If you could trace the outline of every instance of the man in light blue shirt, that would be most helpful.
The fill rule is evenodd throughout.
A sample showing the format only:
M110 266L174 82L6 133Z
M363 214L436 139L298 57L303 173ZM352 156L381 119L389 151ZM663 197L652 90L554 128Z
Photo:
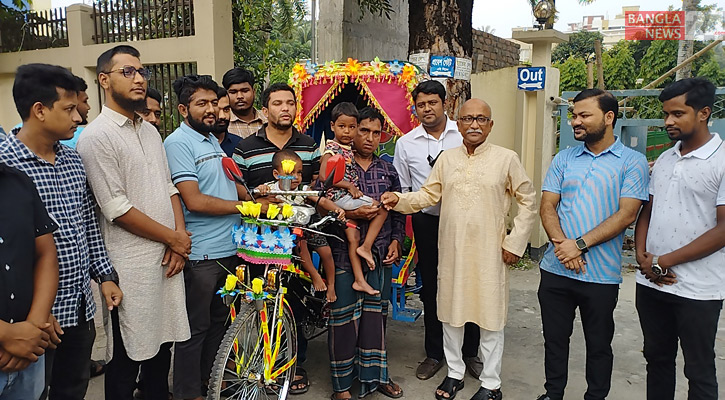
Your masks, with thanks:
M616 306L621 275L621 251L625 230L636 218L643 201L648 201L648 164L645 156L625 146L613 133L618 111L617 100L612 94L599 89L586 89L575 97L572 124L576 140L584 141L582 145L561 151L553 160L542 187L541 212L542 223L553 245L548 247L540 264L541 280L538 295L541 309L545 347L546 394L540 396L538 400L562 400L567 380L569 345L576 308L579 308L587 346L586 363L587 390L584 396L586 400L604 400L610 391L613 360L611 344L614 332L613 310Z
M208 75L189 75L175 80L173 87L179 101L178 109L185 121L164 141L172 180L179 191L182 199L187 230L191 232L192 250L184 270L187 309L191 331L191 338L184 342L176 343L173 385L173 397L179 399L201 399L203 382L209 379L213 359L223 337L228 310L215 292L223 283L228 271L233 271L237 265L236 248L231 237L232 227L240 221L236 207L239 203L236 184L225 177L221 160L225 155L212 131L216 123L218 114L217 85Z

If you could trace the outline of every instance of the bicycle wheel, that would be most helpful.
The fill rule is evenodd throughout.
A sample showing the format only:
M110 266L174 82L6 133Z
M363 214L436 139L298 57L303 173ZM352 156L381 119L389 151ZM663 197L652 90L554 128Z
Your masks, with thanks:
M291 365L278 376L275 384L266 385L264 378L264 350L260 312L255 309L254 304L243 304L235 320L227 330L216 356L212 369L207 400L218 400L222 399L235 400L281 400L286 399L294 375L295 365ZM271 322L267 322L270 332L272 349L279 345L279 352L273 363L273 372L290 362L296 355L297 348L295 324L290 309L286 306L282 318L280 342L274 343L275 337L271 335ZM273 300L266 301L268 311L272 314Z

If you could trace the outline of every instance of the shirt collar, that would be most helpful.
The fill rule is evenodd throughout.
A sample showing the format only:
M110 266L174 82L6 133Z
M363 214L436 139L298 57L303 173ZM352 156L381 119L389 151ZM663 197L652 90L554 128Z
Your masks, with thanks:
M723 141L720 137L719 134L715 133L708 142L703 145L697 149L683 156L680 153L681 145L681 141L678 141L674 146L675 153L681 158L695 157L703 160L707 159L718 150Z
M447 134L454 133L459 134L457 125L456 121L451 120L446 115L446 125L444 130L438 140L443 140ZM415 128L413 133L415 139L422 137L427 137L428 135L423 125L422 124Z
M250 124L257 121L262 121L261 115L263 115L255 108L253 108L253 113L254 117L249 121L244 121L239 118L234 112L231 112L230 121L230 123L233 122L239 121L248 124Z
M292 135L291 137L285 145L285 147L288 145L292 144L302 135L293 125L292 130ZM268 123L264 123L257 132L256 136L263 139L267 141L269 141L266 134L266 128L268 125Z
M606 149L599 154L595 155L587 148L585 144L580 145L576 154L576 156L580 156L586 152L594 157L602 156L608 152L610 152L617 157L621 157L623 153L624 147L618 136L615 136L615 142Z
M197 140L198 142L202 142L206 140L211 141L211 133L208 133L205 135L195 130L184 122L182 122L178 129L182 132L189 135L193 138ZM215 136L213 140L217 140Z
M9 147L16 155L19 160L41 160L41 158L39 157L22 142L18 139L16 135L8 135L7 139L10 145ZM56 154L56 164L65 157L66 150L63 146L56 142L53 146L54 150Z
M121 127L129 121L131 121L129 118L108 107L104 105L102 108L101 114L105 115L120 127ZM142 118L140 116L136 115L132 121L135 124L139 124L143 122Z

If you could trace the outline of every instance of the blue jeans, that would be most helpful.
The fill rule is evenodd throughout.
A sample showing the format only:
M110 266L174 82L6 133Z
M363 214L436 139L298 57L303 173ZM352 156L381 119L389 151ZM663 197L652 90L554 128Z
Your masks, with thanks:
M45 384L45 357L41 355L36 362L32 363L25 369L21 371L10 373L0 372L0 400L34 400L39 398L43 391Z

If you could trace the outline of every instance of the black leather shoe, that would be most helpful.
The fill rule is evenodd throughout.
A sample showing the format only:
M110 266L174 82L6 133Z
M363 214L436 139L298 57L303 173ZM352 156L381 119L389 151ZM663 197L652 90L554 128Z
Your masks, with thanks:
M544 394L540 396L536 399L539 400L552 400L548 395Z
M470 400L501 400L503 397L502 393L500 389L496 390L492 390L481 387L474 395Z

